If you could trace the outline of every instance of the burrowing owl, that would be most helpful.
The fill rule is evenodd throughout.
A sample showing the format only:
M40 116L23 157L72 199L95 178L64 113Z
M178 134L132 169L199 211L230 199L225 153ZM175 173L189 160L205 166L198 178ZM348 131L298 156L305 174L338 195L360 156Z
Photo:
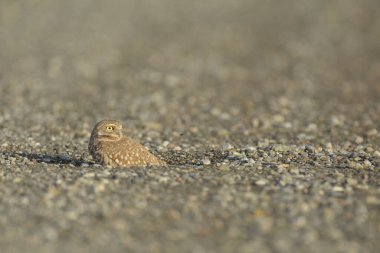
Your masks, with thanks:
M153 155L143 146L133 140L123 136L121 123L116 120L102 120L95 125L91 135L88 148L90 153L96 161L105 165L116 166L135 166L158 165L165 165L166 163Z

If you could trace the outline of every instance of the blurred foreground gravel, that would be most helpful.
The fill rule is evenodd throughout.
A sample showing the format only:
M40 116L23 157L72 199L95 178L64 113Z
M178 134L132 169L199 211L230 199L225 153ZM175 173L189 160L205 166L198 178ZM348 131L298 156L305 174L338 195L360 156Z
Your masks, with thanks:
M68 0L64 1L0 1L0 252L325 252L378 252L380 245L380 3L376 0L255 1L241 0L177 1L173 0L103 1ZM137 140L171 165L165 168L108 168L95 164L87 152L88 137L95 122L106 117L122 120L127 135Z

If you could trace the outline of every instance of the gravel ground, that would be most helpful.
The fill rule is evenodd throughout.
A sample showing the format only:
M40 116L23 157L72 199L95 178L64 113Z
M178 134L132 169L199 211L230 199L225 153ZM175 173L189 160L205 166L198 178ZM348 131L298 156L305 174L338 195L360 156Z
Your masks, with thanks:
M41 0L37 1L0 1L0 252L311 252L378 252L380 231L380 1L331 0L289 1L223 0L195 1L156 0L132 1ZM127 168L109 168L94 163L86 150L90 132L95 122L106 117L123 121L126 134L140 142L168 163L169 167Z

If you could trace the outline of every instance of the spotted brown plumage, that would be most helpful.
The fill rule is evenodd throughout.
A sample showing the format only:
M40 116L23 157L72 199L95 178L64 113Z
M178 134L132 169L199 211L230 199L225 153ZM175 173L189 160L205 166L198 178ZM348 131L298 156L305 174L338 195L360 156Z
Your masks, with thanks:
M125 166L136 166L159 165L166 165L166 163L149 152L144 146L127 137L123 136L121 123L116 120L102 120L95 125L91 135L88 147L90 153L96 161L104 165L127 167Z

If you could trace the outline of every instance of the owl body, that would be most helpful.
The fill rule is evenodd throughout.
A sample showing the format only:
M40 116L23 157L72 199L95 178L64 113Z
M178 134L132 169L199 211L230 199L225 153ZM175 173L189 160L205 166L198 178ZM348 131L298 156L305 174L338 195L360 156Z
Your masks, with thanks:
M121 126L120 122L113 120L104 120L96 124L93 130L91 136L88 148L90 153L96 161L104 165L117 166L123 167L128 166L166 165L165 162L156 157L148 151L145 147L131 139L122 135Z

